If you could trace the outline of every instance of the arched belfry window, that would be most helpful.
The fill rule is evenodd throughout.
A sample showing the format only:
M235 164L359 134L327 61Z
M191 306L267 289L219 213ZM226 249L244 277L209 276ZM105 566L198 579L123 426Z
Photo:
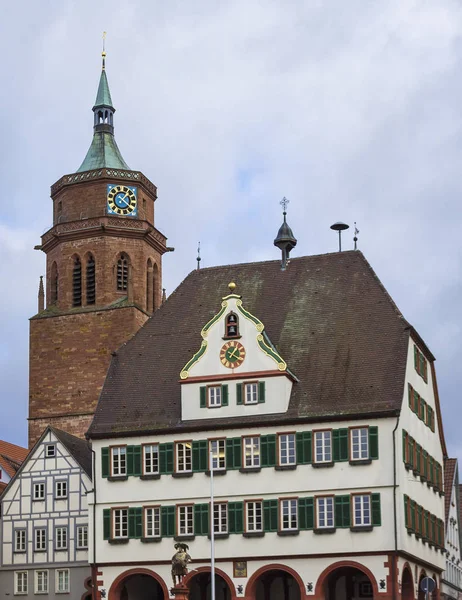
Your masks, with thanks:
M128 258L126 254L122 254L118 260L117 265L117 291L127 291L128 287L128 275L129 263Z
M223 337L230 338L235 338L240 337L239 330L239 323L238 316L232 312L227 315L225 322L225 336Z
M57 266L56 262L53 262L51 270L51 274L50 287L51 287L50 302L52 305L56 305L58 300L58 273Z
M74 261L73 270L73 306L76 307L81 306L82 302L82 273L81 262L79 257L75 257Z
M91 254L87 259L86 270L86 305L94 305L96 301L96 285L95 266L95 262L94 258Z

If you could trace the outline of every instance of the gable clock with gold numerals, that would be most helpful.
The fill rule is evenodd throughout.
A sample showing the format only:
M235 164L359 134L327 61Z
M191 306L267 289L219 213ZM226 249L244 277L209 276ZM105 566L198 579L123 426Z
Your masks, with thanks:
M233 369L239 367L245 359L245 349L243 345L239 342L235 341L227 341L222 347L220 351L220 361L225 367Z
M136 217L138 213L137 194L137 189L138 188L121 184L107 184L107 214L121 216Z

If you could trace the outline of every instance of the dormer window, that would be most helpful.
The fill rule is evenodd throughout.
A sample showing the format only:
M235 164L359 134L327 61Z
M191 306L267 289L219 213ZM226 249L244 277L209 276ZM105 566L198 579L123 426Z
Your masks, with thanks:
M226 318L225 323L225 338L236 338L240 337L239 332L239 324L238 317L235 313L231 312Z

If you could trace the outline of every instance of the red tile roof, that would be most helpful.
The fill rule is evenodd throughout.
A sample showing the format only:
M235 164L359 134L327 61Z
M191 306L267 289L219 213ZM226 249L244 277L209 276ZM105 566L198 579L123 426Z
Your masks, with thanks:
M457 459L453 458L446 458L444 461L444 480L445 502L445 521L447 525L449 516L450 506L452 494L452 489L454 482L454 478L455 472L457 465Z
M11 477L13 477L26 457L29 451L28 449L24 448L8 442L0 440L0 468L4 469L7 474Z

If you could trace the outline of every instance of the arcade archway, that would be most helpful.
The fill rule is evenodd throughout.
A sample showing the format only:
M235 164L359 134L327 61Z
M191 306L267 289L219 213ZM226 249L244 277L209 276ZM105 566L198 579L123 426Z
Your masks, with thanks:
M187 584L190 592L189 600L211 600L211 574L209 570L190 575L187 580ZM229 585L221 575L216 573L215 576L215 600L232 600L232 594Z
M333 570L327 577L324 583L323 590L325 600L341 600L374 599L374 588L373 583L366 573L357 568L350 566L342 566Z
M415 600L414 587L413 579L412 574L409 568L405 566L403 573L401 583L402 600Z
M161 578L153 572L146 569L135 569L121 574L113 583L110 589L108 600L169 600L169 595L167 587Z

